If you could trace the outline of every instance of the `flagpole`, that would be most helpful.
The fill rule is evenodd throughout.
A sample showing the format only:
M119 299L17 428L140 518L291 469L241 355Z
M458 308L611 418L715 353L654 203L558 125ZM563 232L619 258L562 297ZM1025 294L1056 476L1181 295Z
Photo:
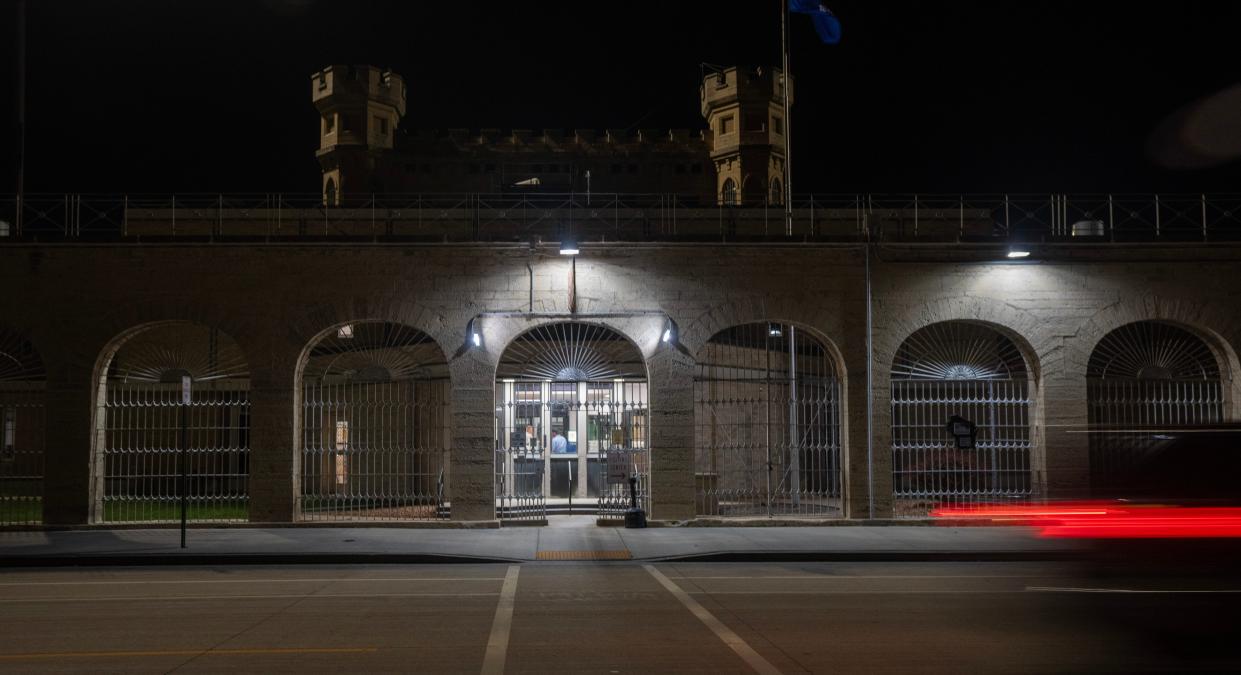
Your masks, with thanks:
M787 22L789 11L789 0L780 0L781 9L782 61L783 126L784 158L783 166L784 172L785 233L789 237L793 234L792 202L790 157L791 153L791 122L789 112L789 92L791 79L789 75L789 58Z

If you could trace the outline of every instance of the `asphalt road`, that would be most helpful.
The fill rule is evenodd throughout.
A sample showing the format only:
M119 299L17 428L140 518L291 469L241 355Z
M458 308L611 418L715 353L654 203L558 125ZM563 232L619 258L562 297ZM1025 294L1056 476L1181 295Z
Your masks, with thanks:
M1241 670L1241 647L1233 640L1241 595L1198 579L1090 580L1072 565L1047 563L898 563L674 564L544 562L511 565L56 569L0 571L0 672L429 672L589 673L1164 672Z

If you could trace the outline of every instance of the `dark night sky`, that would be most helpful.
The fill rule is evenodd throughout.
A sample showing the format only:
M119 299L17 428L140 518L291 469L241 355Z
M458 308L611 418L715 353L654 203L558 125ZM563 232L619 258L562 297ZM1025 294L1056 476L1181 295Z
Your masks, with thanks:
M235 1L209 0L94 1L36 0L29 4L27 186L35 192L312 192L318 187L317 120L309 99L309 74L328 63L388 65L404 75L411 90L405 127L593 128L702 127L697 105L698 64L776 64L779 57L778 0L731 2L344 2L324 0ZM836 47L818 45L807 18L794 16L792 70L800 97L792 113L794 187L797 192L1241 192L1241 160L1206 169L1172 171L1152 161L1147 140L1164 119L1189 102L1241 82L1241 2L1165 3L1152 12L1130 3L1058 2L924 3L842 0L828 3L843 23L844 41ZM14 184L12 131L0 141L5 192ZM13 43L13 3L5 3L0 42ZM6 104L13 98L15 67L3 72ZM12 106L5 105L4 129L14 129Z

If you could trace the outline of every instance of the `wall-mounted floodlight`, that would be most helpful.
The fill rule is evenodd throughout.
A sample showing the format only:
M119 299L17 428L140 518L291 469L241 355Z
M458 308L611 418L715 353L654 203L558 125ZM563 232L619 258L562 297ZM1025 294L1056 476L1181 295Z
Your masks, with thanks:
M476 323L476 318L469 320L467 327L467 335L468 345L479 349L482 345L482 337L480 332Z
M664 329L660 340L665 343L672 343L676 341L677 337L677 331L676 324L670 318L666 320Z
M1010 259L1019 259L1028 257L1030 255L1030 251L1023 248L1012 248L1007 252L1006 257Z
M777 323L771 323L768 325L768 329L767 333L769 337L782 337L782 326Z
M578 243L576 237L570 234L564 234L561 239L559 251L561 255L573 256L579 253Z

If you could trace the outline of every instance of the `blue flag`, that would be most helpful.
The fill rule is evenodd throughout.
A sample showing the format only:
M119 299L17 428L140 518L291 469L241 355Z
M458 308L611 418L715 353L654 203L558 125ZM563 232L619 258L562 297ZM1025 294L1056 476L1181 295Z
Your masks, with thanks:
M791 12L806 14L810 15L815 29L822 42L826 44L836 44L840 42L841 36L841 28L839 20L818 0L789 0L789 8Z

